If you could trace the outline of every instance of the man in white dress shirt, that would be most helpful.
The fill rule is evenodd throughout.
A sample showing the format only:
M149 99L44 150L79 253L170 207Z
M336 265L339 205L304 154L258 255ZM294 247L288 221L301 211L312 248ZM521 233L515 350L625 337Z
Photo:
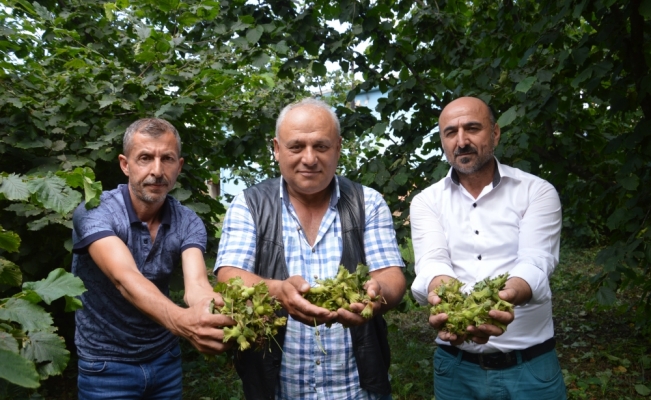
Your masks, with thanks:
M436 399L516 399L557 400L566 398L566 390L555 349L549 279L558 263L561 225L561 206L557 192L551 184L533 175L499 163L493 154L500 138L500 129L491 110L485 102L478 98L462 97L451 102L443 110L439 119L440 136L445 155L452 167L446 177L419 193L411 203L410 218L417 276L412 286L414 297L422 304L437 304L442 300L432 291L440 284L453 278L460 280L469 290L477 281L509 272L510 276L499 297L516 305L514 313L492 310L489 316L509 326L506 332L494 325L468 326L466 336L439 331L434 359L435 374L434 381ZM430 316L429 323L436 329L441 329L448 317L446 313Z

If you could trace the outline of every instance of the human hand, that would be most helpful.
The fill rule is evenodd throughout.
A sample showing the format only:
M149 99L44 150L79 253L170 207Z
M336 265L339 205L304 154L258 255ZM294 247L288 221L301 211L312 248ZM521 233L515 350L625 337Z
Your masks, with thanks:
M499 298L512 304L523 304L530 300L532 293L531 289L527 282L522 279L517 277L513 277L508 279L505 284L504 289L499 292ZM479 326L468 326L467 331L472 334L472 339L475 343L484 344L489 340L491 336L499 336L503 334L504 330L496 325L488 324L483 324ZM490 310L488 314L494 320L506 326L514 321L514 311L509 311Z
M223 301L220 294L214 293L210 297L206 297L189 308L182 308L179 315L172 319L175 325L171 331L177 335L184 337L199 351L206 354L220 354L232 347L232 343L223 343L224 336L223 327L236 324L231 318L220 314L213 314L212 309L215 305L219 307L223 305Z
M506 281L504 289L499 292L499 298L512 304L520 304L525 303L530 300L532 294L531 289L527 282L522 279L514 276ZM478 326L468 326L467 331L473 335L472 339L475 343L484 344L489 340L491 336L499 336L504 333L504 329L492 324L483 324ZM514 321L514 311L509 311L490 310L488 314L494 320L506 326Z
M319 325L332 321L337 318L337 313L315 305L306 300L303 295L309 291L310 287L309 283L301 276L296 275L282 281L275 281L270 287L270 293L275 296L282 305L294 319L310 326Z
M453 345L459 345L466 341L466 335L459 335L445 331L441 330L445 325L449 316L445 313L438 313L440 314L430 315L428 321L431 326L438 331L438 336L441 340L449 342ZM440 302L439 298L436 304Z
M514 305L519 305L524 304L531 300L532 295L532 291L530 286L524 279L517 277L511 277L505 282L504 289L499 292L499 297L504 300Z
M466 341L468 335L460 335L443 330L448 319L448 313L437 313L439 314L430 315L428 321L431 326L438 331L438 336L441 340L449 342L453 345L459 345ZM438 295L436 289L442 284L454 279L449 276L441 275L432 279L428 288L428 301L430 305L435 306L441 303L441 299Z
M467 331L472 335L471 340L478 344L485 344L489 340L491 336L499 336L504 333L504 329L492 324L483 324L478 326L468 326ZM508 326L514 319L514 313L505 311L491 310L489 312L489 316L498 322Z
M351 303L348 310L341 308L337 310L337 321L346 327L361 325L369 321L372 317L381 313L382 302L384 301L380 284L375 279L371 278L365 284L366 294L372 299L376 299L368 303L372 312L371 317L365 319L361 314L364 309L367 308L368 305L360 302L356 303Z
M487 343L491 336L499 336L504 333L504 330L492 324L484 324L477 326L469 325L466 329L467 334L461 335L441 330L447 321L448 317L447 313L440 313L429 317L429 324L439 331L438 336L441 340L449 342L453 345L457 346L469 339L478 344L483 344ZM509 312L504 312L496 310L492 310L488 313L490 317L506 325L513 321L513 313Z
M499 336L503 334L504 330L496 325L488 324L484 324L477 326L470 325L466 327L467 334L460 335L440 330L446 323L448 316L444 313L434 315L430 316L429 321L430 325L439 330L438 336L441 340L449 342L454 345L459 345L468 340L470 340L478 344L485 344L493 336ZM513 321L514 317L513 313L495 310L491 310L488 315L498 322L507 325Z
M499 336L503 334L506 326L514 320L514 313L511 306L511 311L502 311L495 309L489 311L488 316L494 321L491 323L487 323L476 326L470 325L465 328L467 334L461 335L454 335L447 333L443 335L438 335L444 340L448 339L455 344L459 344L464 340L470 340L478 344L485 344L493 336ZM527 296L528 285L524 281L520 282L516 282L515 285L500 292L500 298L510 303L513 298L523 297ZM523 282L524 286L519 285Z

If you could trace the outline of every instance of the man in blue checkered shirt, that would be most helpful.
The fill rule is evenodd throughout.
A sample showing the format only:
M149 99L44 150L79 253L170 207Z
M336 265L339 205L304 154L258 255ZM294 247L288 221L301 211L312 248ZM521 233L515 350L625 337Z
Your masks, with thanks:
M342 144L338 119L327 104L312 98L284 107L278 118L274 143L274 155L279 164L282 177L263 182L236 196L226 215L215 270L221 282L240 275L249 286L263 279L290 315L284 337L277 338L283 347L277 359L267 351L257 359L249 359L247 354L238 353L236 361L247 399L390 399L388 347L386 340L386 325L381 315L399 303L405 293L405 280L401 269L404 265L396 241L391 212L378 192L335 175ZM371 279L366 288L371 298L379 294L385 301L374 302L374 316L370 322L360 316L363 304L353 304L350 312L343 309L333 312L311 304L302 297L318 280L335 277L340 266L352 252L369 266ZM359 222L359 241L351 240L348 227L356 217ZM333 323L331 328L324 326L326 322ZM357 196L359 202L348 202ZM351 206L347 212L342 203Z

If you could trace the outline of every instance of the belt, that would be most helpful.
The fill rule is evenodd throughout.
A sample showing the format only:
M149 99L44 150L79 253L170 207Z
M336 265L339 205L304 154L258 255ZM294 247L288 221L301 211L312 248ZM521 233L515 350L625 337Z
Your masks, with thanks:
M458 349L457 347L446 345L438 345L439 348L454 356L462 354L462 360L479 365L482 369L489 370L495 370L508 368L517 365L520 361L523 362L531 360L554 349L556 343L554 338L551 338L546 341L523 350L515 350L510 352L486 353L472 353ZM519 353L520 357L516 357Z

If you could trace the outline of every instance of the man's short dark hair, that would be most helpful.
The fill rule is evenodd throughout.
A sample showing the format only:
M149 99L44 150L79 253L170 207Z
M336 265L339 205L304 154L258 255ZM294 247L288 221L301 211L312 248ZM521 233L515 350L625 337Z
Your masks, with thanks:
M174 134L177 142L178 154L181 155L181 138L176 128L166 120L158 118L143 118L132 123L126 130L123 139L123 153L126 157L131 150L133 137L137 133L156 138L168 133Z

